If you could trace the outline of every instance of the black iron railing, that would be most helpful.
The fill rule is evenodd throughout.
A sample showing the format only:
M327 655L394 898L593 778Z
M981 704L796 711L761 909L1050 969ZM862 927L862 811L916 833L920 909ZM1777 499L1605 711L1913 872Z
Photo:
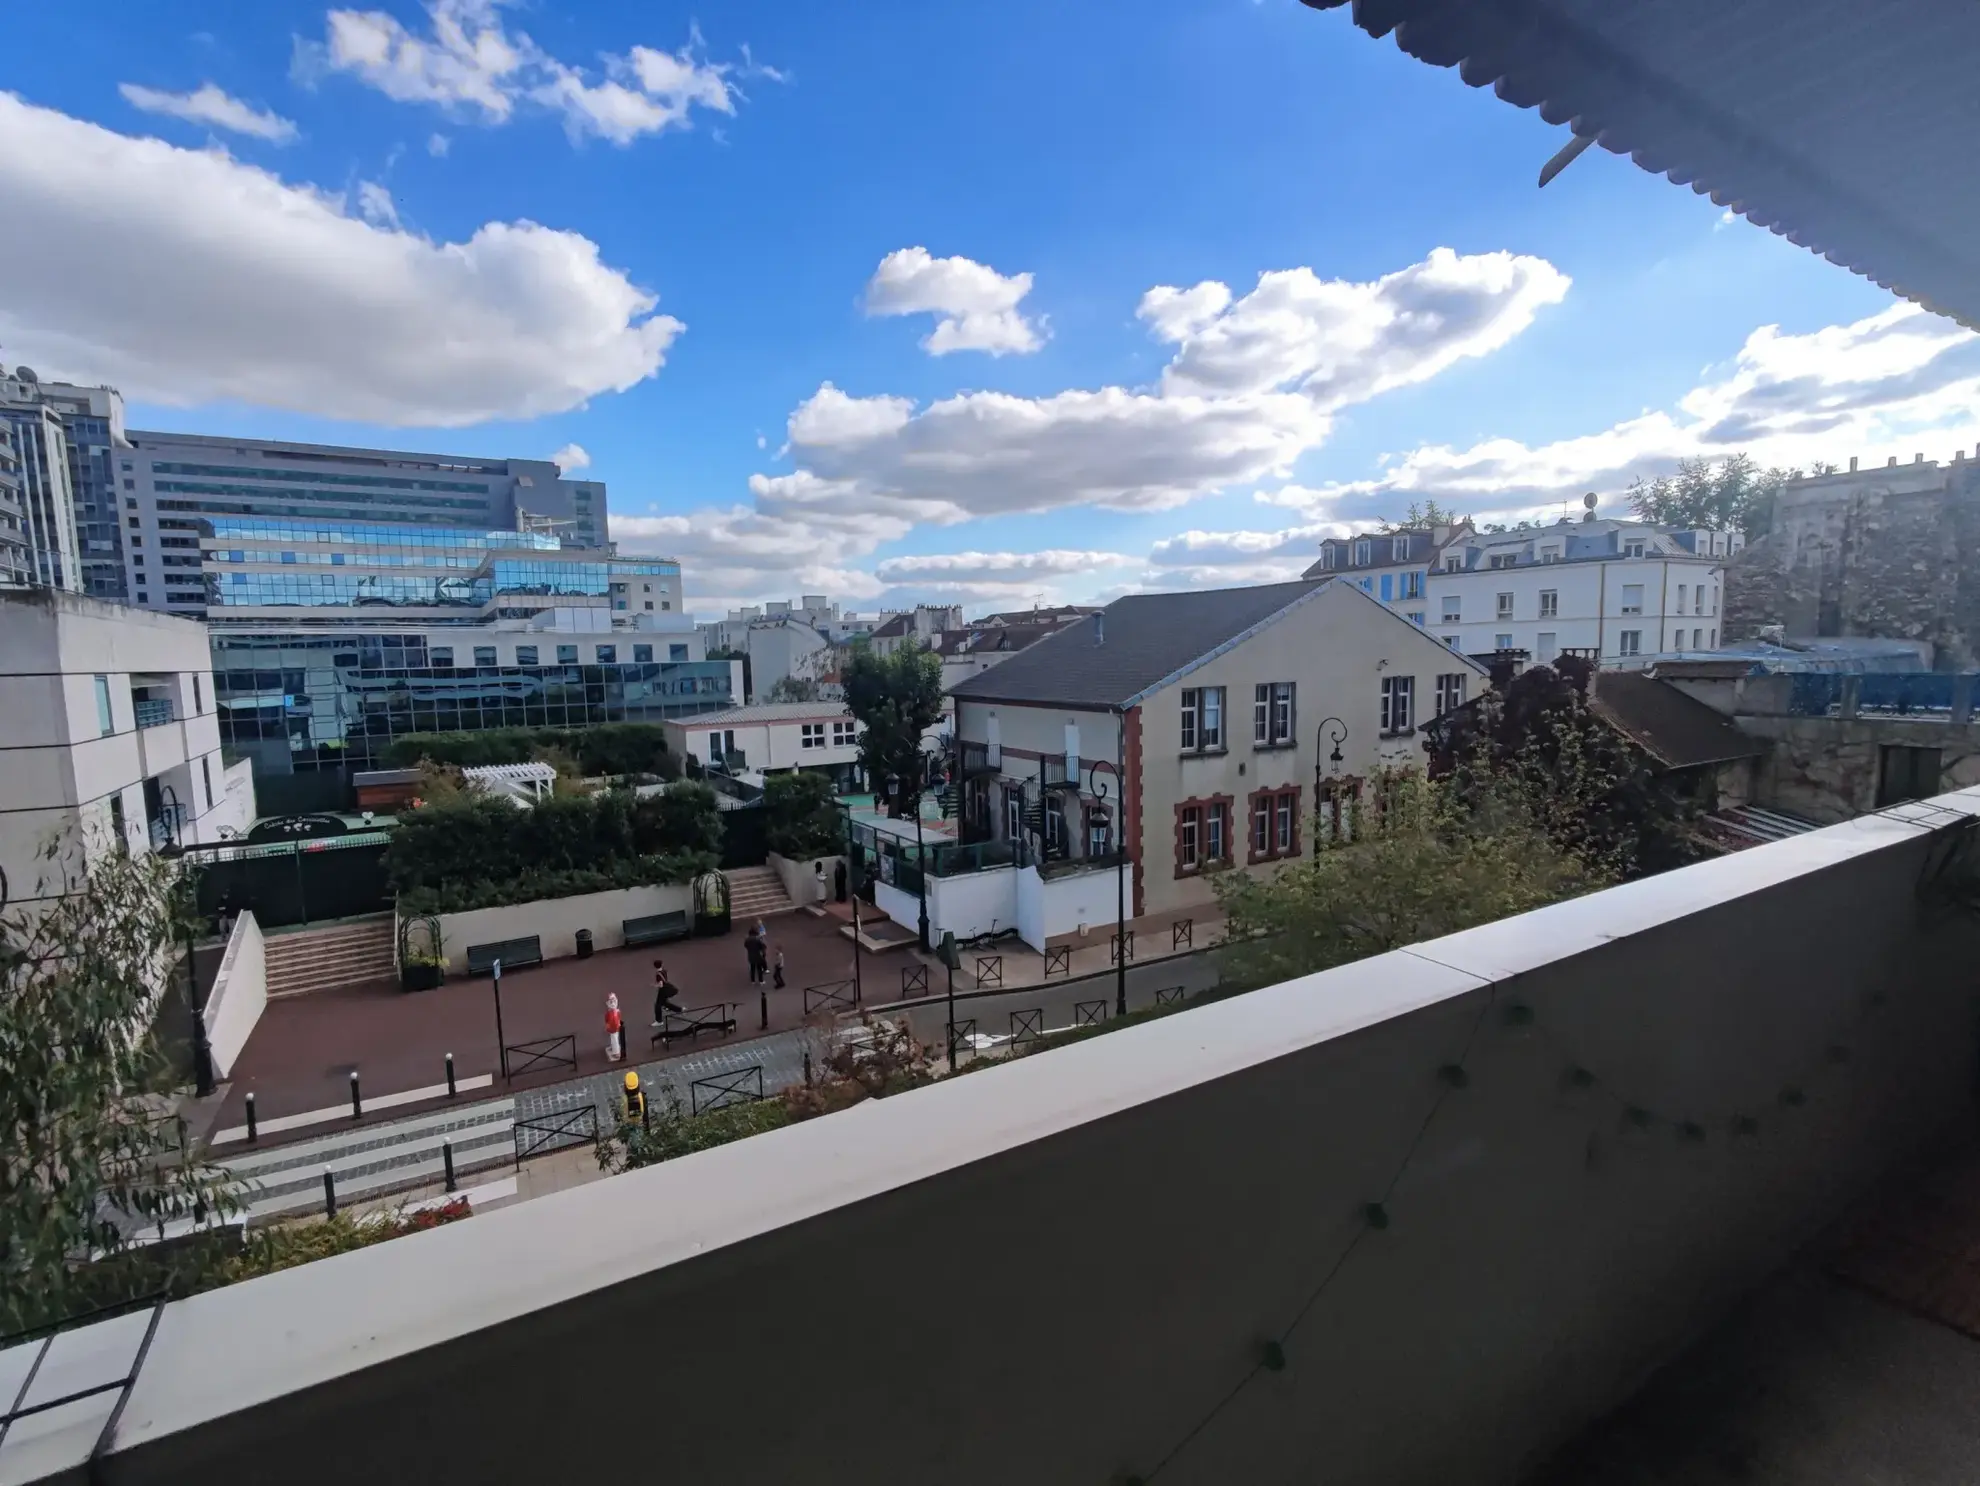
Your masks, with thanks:
M572 1147L589 1141L596 1146L599 1138L599 1121L596 1105L587 1103L550 1115L516 1121L512 1128L515 1164L519 1167L523 1160L535 1155Z
M857 1009L857 987L853 980L848 979L804 987L802 993L803 1014L809 1015L815 1010L824 1009L849 1011Z
M751 1064L744 1068L692 1081L690 1085L690 1112L695 1115L736 1104L760 1101L766 1096L761 1064Z
M574 1071L578 1068L575 1033L561 1036L527 1041L501 1047L501 1068L505 1079L513 1079L538 1068L562 1068Z

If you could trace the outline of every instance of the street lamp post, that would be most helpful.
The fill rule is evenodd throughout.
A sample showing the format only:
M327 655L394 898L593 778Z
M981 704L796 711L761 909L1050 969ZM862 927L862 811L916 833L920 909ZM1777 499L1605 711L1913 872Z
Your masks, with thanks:
M845 812L848 874L852 914L852 929L855 994L855 1007L863 1005L859 908L860 872L860 857L850 806L841 805Z
M1116 856L1117 918L1114 951L1116 967L1116 1018L1127 1015L1126 987L1126 952L1125 875L1126 869L1125 822L1124 818L1113 820L1113 842ZM1111 795L1098 771L1108 768L1114 774L1115 788L1121 792L1119 808L1110 811L1110 817L1125 817L1126 800L1119 767L1104 760L1095 760L1089 770L1089 792L1105 806Z
M1347 734L1346 724L1339 717L1328 717L1319 724L1316 734L1316 767L1320 747L1329 741L1330 728L1332 749L1328 760L1335 772L1339 771L1343 761L1341 746Z
M918 941L920 950L925 953L930 950L930 929L927 900L927 872L921 806L927 782L929 754L918 753L918 771L912 795L916 829L918 898ZM897 776L890 776L889 783L890 789L898 794L903 781Z

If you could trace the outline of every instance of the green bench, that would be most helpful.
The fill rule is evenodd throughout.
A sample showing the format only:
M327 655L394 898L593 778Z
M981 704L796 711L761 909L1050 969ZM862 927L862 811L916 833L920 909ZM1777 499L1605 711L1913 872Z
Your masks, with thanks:
M622 920L623 944L632 947L691 937L692 930L690 916L687 911L676 911Z
M468 974L472 976L491 973L493 965L499 961L505 970L543 962L539 935L468 946L467 953Z

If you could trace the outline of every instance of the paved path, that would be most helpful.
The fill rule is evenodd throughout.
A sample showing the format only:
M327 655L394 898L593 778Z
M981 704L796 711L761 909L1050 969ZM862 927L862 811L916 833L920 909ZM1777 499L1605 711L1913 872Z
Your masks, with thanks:
M675 1098L685 1114L695 1103L694 1081L740 1074L754 1065L762 1069L763 1092L768 1095L803 1081L803 1052L822 1043L822 1035L799 1029L707 1046L704 1050L635 1064L654 1113L662 1113ZM598 1110L601 1129L610 1129L616 1120L625 1069L622 1064L612 1071L558 1084L527 1090L512 1096L518 1120L534 1120L590 1104Z

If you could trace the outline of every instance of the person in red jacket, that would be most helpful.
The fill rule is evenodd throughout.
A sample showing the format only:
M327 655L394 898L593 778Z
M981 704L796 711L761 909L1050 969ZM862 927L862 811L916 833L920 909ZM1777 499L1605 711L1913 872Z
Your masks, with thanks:
M608 994L605 1014L606 1048L609 1063L620 1061L625 1055L623 1022L616 995Z

